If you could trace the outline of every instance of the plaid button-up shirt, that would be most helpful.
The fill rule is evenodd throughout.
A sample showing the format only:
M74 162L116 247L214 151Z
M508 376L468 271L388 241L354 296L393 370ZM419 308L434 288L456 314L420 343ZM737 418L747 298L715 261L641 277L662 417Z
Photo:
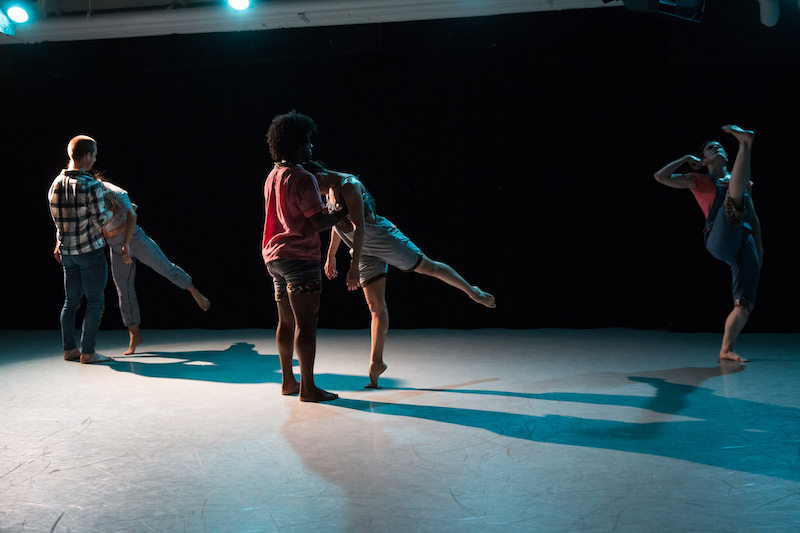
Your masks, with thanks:
M100 249L105 245L100 228L107 218L102 186L90 173L79 170L63 170L54 180L48 192L51 215L56 228L56 238L60 245L61 253L67 255L78 255Z

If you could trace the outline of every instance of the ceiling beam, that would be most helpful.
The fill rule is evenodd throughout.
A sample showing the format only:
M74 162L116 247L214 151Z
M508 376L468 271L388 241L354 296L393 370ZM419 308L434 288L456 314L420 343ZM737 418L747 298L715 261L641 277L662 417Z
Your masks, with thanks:
M601 0L341 0L262 0L253 7L241 12L235 12L221 0L219 6L193 7L112 14L96 14L89 16L50 17L23 25L17 25L15 35L0 35L0 44L29 43L140 37L162 35L271 30L275 29L362 24L486 16L533 12L620 6L621 3L606 4Z

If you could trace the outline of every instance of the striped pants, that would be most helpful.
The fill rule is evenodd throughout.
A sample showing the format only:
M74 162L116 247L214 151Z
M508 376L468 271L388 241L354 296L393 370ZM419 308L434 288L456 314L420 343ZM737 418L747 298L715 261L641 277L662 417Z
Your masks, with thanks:
M111 268L119 299L119 305L123 323L126 327L140 324L141 318L135 287L136 263L141 262L182 289L187 289L192 283L192 279L183 269L171 262L157 244L140 227L136 226L134 234L129 246L129 253L134 262L130 264L125 264L122 259L122 245L124 241L124 234L117 235L106 240L111 251Z

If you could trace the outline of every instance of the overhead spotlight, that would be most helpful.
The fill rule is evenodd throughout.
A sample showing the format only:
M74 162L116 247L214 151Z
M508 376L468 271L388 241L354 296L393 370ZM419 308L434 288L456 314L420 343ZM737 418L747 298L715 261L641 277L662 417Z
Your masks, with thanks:
M228 4L235 10L240 11L244 10L250 7L250 0L228 0Z
M5 12L9 19L18 24L22 24L28 22L30 18L29 9L25 4L18 4L14 3L7 6Z

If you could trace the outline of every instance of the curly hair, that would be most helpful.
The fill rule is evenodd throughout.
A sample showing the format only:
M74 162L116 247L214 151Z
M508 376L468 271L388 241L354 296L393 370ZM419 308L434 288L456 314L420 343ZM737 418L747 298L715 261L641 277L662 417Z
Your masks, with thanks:
M317 126L313 119L294 110L293 110L288 113L274 117L267 133L267 138L272 158L276 161L285 160L296 163L292 159L296 157L297 152L309 141L311 135L317 133Z

